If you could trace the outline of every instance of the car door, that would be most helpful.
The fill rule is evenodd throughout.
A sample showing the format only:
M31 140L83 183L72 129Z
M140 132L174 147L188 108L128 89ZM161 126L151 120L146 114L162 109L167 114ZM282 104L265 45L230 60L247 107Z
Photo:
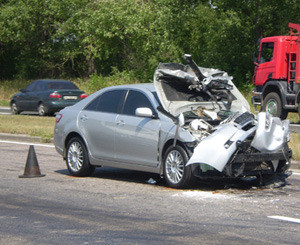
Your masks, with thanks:
M256 84L259 85L263 85L267 80L272 78L272 76L275 72L276 65L275 62L276 59L273 58L274 54L274 47L276 46L276 42L268 42L262 44L261 52L259 58L259 67L256 67L255 72L255 76Z
M36 86L38 81L34 81L23 90L21 90L21 93L18 99L18 107L22 110L33 110L34 104L33 98L35 91Z
M132 164L145 165L145 166L156 167L158 163L158 143L160 127L160 120L146 117L140 117L135 115L135 109L142 107L146 107L151 109L155 114L155 111L152 104L146 95L140 91L130 90L126 96L124 107L121 114L116 117L115 144L115 154L116 160Z
M40 103L40 102L45 103L45 99L49 99L49 95L47 95L46 94L47 83L43 81L38 81L32 94L31 101L32 99L32 106L34 110L37 110ZM46 97L44 96L46 95Z
M126 90L112 90L103 93L97 97L87 105L85 109L80 112L78 121L79 127L87 142L90 153L94 158L99 159L103 159L112 160L114 159L115 127L115 123L117 115L119 112L125 96Z

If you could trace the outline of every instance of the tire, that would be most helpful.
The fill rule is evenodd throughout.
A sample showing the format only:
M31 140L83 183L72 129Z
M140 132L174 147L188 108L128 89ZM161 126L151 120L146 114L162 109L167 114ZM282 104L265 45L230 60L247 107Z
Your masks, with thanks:
M48 115L48 111L47 108L42 104L44 103L40 103L38 107L38 112L39 116L44 116Z
M94 166L90 165L88 155L87 149L85 145L81 139L77 137L74 137L69 141L67 145L66 158L66 164L69 171L71 175L80 177L89 176L94 172L95 168Z
M267 112L276 117L278 117L282 119L283 120L287 118L288 112L284 109L282 108L282 104L280 96L275 92L272 92L268 94L267 95L263 100L263 111Z
M194 176L192 175L192 171L190 166L185 167L188 160L188 156L186 152L181 146L177 145L174 148L172 144L166 151L164 155L164 161L163 159L164 169L164 177L168 185L173 188L184 188L188 187L192 184Z
M15 102L12 102L11 105L11 113L15 115L20 114L21 111L19 110Z

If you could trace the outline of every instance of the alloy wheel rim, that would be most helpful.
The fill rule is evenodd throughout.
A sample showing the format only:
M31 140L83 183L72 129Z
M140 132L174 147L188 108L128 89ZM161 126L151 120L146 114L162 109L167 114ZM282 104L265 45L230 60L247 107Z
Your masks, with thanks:
M12 109L15 114L17 111L17 107L15 103L12 104Z
M270 100L267 105L267 109L266 111L271 114L274 115L277 113L277 104L275 100Z
M184 163L182 155L176 150L172 150L168 155L166 161L166 173L169 180L174 184L178 184L181 180L183 176L184 170Z
M68 157L67 155L68 160L68 164L71 169L75 172L79 171L81 169L83 162L83 150L81 144L77 142L73 142L70 146L68 152Z
M40 105L39 108L39 114L42 115L44 114L44 109L43 105Z

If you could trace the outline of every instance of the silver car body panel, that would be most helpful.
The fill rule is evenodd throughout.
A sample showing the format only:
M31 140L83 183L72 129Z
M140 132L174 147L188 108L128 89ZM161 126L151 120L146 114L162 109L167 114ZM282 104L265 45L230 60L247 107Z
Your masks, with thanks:
M125 115L117 115L116 121L115 134L115 159L118 161L124 161L139 165L143 165L153 167L158 167L158 160L157 156L158 152L158 145L160 126L161 123L160 120L154 120L150 118L137 117Z
M267 152L278 151L282 150L286 141L289 137L289 120L281 121L278 117L273 117L269 114L265 112L262 112L257 115L257 128L256 133L251 145L258 150L262 152Z
M187 164L187 166L195 163L200 164L206 164L211 166L221 172L222 172L225 166L237 148L236 141L243 141L256 130L255 126L247 131L245 131L235 124L231 123L229 124L221 125L216 131L209 136L204 139L195 147L194 152ZM230 142L230 145L227 143Z

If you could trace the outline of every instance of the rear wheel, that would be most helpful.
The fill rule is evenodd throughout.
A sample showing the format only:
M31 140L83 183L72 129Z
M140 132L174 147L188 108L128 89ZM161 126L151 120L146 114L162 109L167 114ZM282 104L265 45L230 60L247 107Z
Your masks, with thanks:
M14 114L15 115L20 113L21 112L18 108L15 102L12 102L11 105L11 110L12 114Z
M286 119L288 113L284 108L283 110L281 99L279 95L276 92L272 92L268 94L267 95L263 100L263 111L267 112L273 116L281 118L282 120Z
M166 151L164 155L164 161L163 159L164 167L164 177L168 185L173 188L184 188L189 186L192 182L193 177L191 168L190 166L186 166L186 164L188 160L188 156L186 152L181 146L177 145L174 147L175 146L170 146Z
M43 103L40 103L38 107L38 113L40 116L44 116L48 115L48 111L46 107L45 107Z
M79 177L87 176L91 175L94 171L95 167L91 165L90 166L88 155L88 153L85 145L81 139L77 137L74 137L68 142L67 149L66 163L69 171L73 176L81 176Z

